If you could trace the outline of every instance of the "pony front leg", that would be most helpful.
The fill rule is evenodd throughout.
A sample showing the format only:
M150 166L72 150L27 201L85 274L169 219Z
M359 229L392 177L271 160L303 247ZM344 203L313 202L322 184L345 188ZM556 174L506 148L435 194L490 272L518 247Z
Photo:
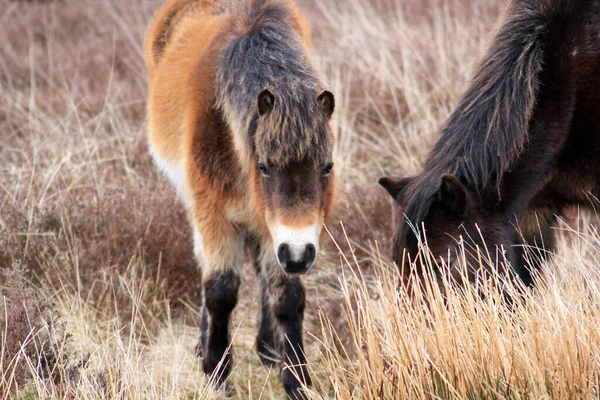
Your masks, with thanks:
M519 277L526 286L530 287L534 285L534 271L538 271L542 264L547 261L550 255L555 251L556 245L556 239L553 230L557 220L556 215L560 215L560 209L548 206L542 202L543 206L538 206L537 202L543 199L534 198L528 207L518 218L518 223L516 227L516 233L517 241L520 245L516 245L517 263L515 269Z
M238 272L232 269L225 269L217 271L213 271L203 280L204 300L204 305L208 319L206 335L206 343L202 362L203 372L216 382L218 386L225 382L231 370L232 364L232 357L229 347L230 343L229 326L230 315L237 303L238 290L240 283L240 278Z
M300 277L285 275L277 266L277 272L269 279L269 299L276 326L281 335L283 354L281 377L281 381L289 399L302 399L306 398L302 385L311 386L311 381L306 364L306 359L304 354L302 325L305 306L305 288Z
M238 294L241 279L237 267L237 259L242 243L236 230L231 226L223 221L212 221L209 225L211 230L202 230L196 227L195 238L195 254L203 264L202 278L203 294L203 305L200 342L198 346L201 350L203 372L213 380L217 386L222 386L231 371L232 359L230 348L229 322L231 313L237 304Z

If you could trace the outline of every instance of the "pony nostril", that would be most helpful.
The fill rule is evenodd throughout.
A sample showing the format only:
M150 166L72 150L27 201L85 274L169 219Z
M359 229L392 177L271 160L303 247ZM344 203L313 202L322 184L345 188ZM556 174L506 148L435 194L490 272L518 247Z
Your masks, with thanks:
M282 266L286 266L285 265L290 259L290 250L289 245L284 243L279 246L278 249L277 255L278 259Z
M303 261L309 266L313 263L316 257L316 249L314 245L310 244L306 246L303 257Z
M308 244L298 248L291 247L286 242L277 247L277 258L280 265L287 274L303 274L311 267L316 258L317 251L316 246L312 244Z

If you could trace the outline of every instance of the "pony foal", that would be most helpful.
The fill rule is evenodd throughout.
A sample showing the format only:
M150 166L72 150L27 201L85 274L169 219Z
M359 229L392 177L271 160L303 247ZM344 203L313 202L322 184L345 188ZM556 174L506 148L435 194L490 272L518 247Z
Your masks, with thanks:
M589 203L591 198L600 198L600 48L600 3L595 0L515 0L509 5L504 21L461 101L450 117L419 175L406 178L383 178L379 181L403 208L404 215L394 241L393 258L400 266L405 249L415 258L424 232L412 230L406 220L427 233L427 244L434 255L454 262L457 257L457 237L472 238L473 251L466 254L472 265L479 266L478 249L497 246L512 267L512 272L528 285L533 283L532 272L554 248L553 224L566 207ZM470 281L476 278L475 270L471 270ZM417 264L417 275L423 273ZM535 251L525 251L531 245Z
M169 0L155 15L146 37L145 50L150 79L148 110L148 132L151 152L159 169L171 180L188 209L193 230L195 255L203 268L203 319L199 347L203 370L221 385L231 371L229 316L236 305L240 278L237 265L245 246L253 257L258 275L260 299L256 347L264 366L282 361L281 379L289 398L303 398L302 384L310 385L303 350L302 325L305 302L305 290L299 274L305 273L316 260L323 225L331 215L335 186L332 156L334 136L329 124L334 108L334 98L318 77L308 57L309 33L305 19L293 2L286 0Z

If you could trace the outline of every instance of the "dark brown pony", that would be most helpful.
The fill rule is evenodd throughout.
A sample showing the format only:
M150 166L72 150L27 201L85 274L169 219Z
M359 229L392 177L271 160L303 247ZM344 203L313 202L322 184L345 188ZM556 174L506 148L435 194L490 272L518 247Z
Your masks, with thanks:
M422 172L417 176L405 178L381 178L380 183L403 208L403 216L394 241L393 258L400 265L406 252L415 258L424 237L433 254L452 263L456 258L458 239L462 237L472 250L488 250L470 252L470 265L479 265L480 256L495 258L492 249L497 248L513 268L509 270L528 284L533 284L532 271L556 247L552 227L567 206L589 203L589 199L600 195L600 2L593 0L517 0L510 4L503 23L461 101L446 123L440 138L429 155ZM424 272L417 262L417 276Z

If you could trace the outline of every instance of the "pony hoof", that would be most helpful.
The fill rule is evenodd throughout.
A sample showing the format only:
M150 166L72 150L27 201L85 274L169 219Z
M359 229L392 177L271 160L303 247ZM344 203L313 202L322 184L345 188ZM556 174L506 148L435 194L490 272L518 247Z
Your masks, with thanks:
M265 369L270 370L276 367L279 361L272 356L259 353L258 355L260 360L261 364Z
M233 396L233 392L231 386L228 382L226 382L222 384L220 390L222 390L227 398L232 398Z
M226 398L232 398L233 396L233 391L230 384L227 382L220 383L214 382L213 387L216 391L221 392L221 396L222 395L224 394Z
M305 386L310 388L311 384L311 380L307 370L299 371L297 372L301 374L300 377L305 381L303 382L299 381L293 373L289 369L284 368L281 373L281 381L285 391L288 399L293 400L307 400L309 399L308 395L304 389Z
M307 394L302 387L298 387L294 389L289 391L286 391L287 398L290 400L308 400L309 398Z
M276 367L280 360L280 356L270 347L263 343L259 342L256 347L257 353L262 366L268 370Z

